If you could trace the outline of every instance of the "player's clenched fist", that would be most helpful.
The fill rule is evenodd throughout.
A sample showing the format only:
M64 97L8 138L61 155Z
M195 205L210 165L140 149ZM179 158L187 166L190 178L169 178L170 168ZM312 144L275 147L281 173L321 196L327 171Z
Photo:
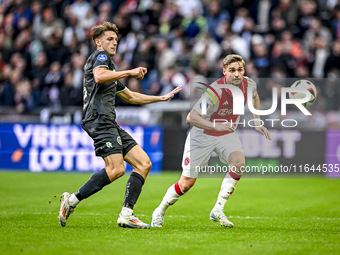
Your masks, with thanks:
M137 80L141 80L145 77L144 76L147 72L147 68L143 67L137 67L139 68L132 69L131 72L131 76L135 76Z

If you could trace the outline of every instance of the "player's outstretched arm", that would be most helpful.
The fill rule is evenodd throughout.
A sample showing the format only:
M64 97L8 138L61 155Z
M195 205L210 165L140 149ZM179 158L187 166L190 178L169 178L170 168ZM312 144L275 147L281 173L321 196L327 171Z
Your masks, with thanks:
M178 86L174 90L163 96L151 96L135 92L133 92L127 88L124 91L117 93L118 96L132 104L146 104L164 101L167 101L174 97L174 95L181 91L182 89L182 85Z
M255 130L263 135L268 139L271 140L270 134L266 127L261 126L260 116L255 114L253 114L254 118L255 119L259 120L257 122L256 120L255 127L256 125ZM255 109L259 110L260 108L260 99L258 94L256 91L256 95L253 99L253 102L252 102Z
M234 132L235 130L235 126L230 123L214 123L210 121L204 119L196 110L192 109L190 113L188 114L187 119L187 123L197 127L200 128L207 130L214 130L220 132L226 132L224 131Z
M117 80L129 76L136 77L137 80L142 80L147 72L147 69L143 67L140 67L130 70L116 72L109 70L105 67L98 67L93 70L93 72L94 78L96 83L105 83Z

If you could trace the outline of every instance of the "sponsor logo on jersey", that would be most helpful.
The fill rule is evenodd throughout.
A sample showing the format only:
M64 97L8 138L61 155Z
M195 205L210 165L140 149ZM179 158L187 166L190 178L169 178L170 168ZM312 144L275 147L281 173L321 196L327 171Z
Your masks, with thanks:
M112 148L113 147L111 142L106 142L106 146L109 148Z
M107 56L105 54L102 54L98 55L97 59L100 61L106 61L107 60Z
M233 110L231 109L226 109L228 108L224 109L219 109L221 110L217 113L220 115L229 115L233 113Z

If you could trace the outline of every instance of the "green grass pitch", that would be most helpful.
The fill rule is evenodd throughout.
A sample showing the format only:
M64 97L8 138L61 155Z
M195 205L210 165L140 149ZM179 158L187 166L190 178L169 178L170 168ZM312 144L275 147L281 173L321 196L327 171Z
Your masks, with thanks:
M58 223L57 214L60 205L58 196L65 191L73 192L89 178L91 174L67 173L43 173L39 174L18 172L0 172L0 187L1 207L0 214L0 254L161 254L340 254L340 180L317 178L243 178L226 206L226 214L235 225L233 229L221 227L218 223L209 221L209 214L215 202L222 180L215 178L202 178L197 181L194 188L170 209L165 217L165 226L161 228L143 229L129 229L119 228L116 221L122 205L128 174L81 203L69 219L66 227L62 228ZM169 186L179 179L181 173L165 173L158 175L149 175L134 211L142 221L150 223L152 211L159 203Z

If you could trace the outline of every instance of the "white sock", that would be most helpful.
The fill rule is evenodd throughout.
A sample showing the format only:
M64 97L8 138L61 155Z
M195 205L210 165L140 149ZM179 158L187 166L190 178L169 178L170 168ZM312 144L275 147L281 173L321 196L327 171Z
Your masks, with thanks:
M121 214L124 216L128 216L132 215L133 211L132 209L125 207L123 207L121 211Z
M229 172L225 177L223 180L220 191L218 197L217 201L213 209L213 211L219 211L224 209L226 203L230 196L236 188L237 185L241 176L229 171Z
M76 207L80 202L74 193L70 195L69 199L69 203L71 207Z
M181 189L179 185L179 182L176 182L176 183L169 187L169 188L164 196L162 201L160 205L159 205L157 209L163 214L165 214L168 207L174 204L184 193Z

